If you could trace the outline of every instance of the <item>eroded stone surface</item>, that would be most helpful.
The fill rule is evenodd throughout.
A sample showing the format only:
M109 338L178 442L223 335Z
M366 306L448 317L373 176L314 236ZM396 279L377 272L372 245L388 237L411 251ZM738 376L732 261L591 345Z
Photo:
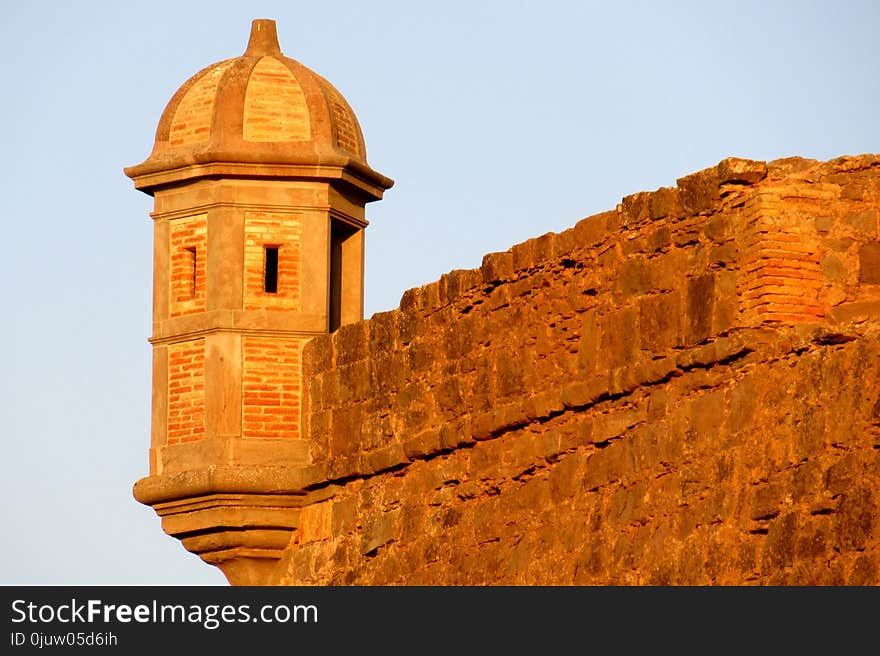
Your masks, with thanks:
M590 217L565 233L538 238L486 257L480 270L451 274L436 283L406 292L399 309L310 342L305 348L306 424L317 474L313 484L341 483L327 503L347 518L328 535L295 534L279 571L278 584L873 584L878 582L878 401L880 293L870 284L877 226L841 219L876 209L880 176L875 157L816 163L806 159L764 164L728 159L715 169L683 178L683 187L629 196L615 213Z

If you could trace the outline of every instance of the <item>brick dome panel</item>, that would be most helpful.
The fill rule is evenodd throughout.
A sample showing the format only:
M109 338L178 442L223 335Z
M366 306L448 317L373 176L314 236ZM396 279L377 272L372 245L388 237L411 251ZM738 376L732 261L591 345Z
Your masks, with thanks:
M218 87L223 74L231 62L225 61L210 67L190 88L185 94L177 106L172 119L169 131L168 144L172 146L178 146L201 143L209 141L216 96Z
M310 112L302 87L293 74L279 59L271 56L263 56L252 71L246 90L243 111L243 140L253 142L307 141L311 138Z

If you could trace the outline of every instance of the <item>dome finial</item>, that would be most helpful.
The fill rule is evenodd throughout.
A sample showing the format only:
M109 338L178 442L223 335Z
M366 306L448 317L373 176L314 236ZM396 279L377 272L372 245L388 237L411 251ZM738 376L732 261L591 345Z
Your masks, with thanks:
M249 41L244 56L280 55L281 51L277 36L276 24L274 20L268 19L256 19L252 21L252 26Z

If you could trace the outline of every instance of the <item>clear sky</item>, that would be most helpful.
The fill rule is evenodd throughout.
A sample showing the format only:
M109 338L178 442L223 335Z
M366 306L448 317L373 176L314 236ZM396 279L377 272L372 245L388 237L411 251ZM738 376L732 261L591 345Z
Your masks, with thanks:
M121 169L148 156L160 113L175 90L198 69L244 51L252 18L274 18L283 52L325 76L346 96L361 121L371 166L397 181L384 200L367 206L366 316L396 307L404 290L435 280L447 270L479 266L482 256L549 231L565 230L587 215L615 207L623 195L675 184L675 179L733 156L767 160L795 155L821 159L880 151L880 2L868 1L610 2L346 2L225 2L3 2L0 23L0 152L0 218L3 228L0 411L2 438L0 584L223 584L223 577L164 534L152 510L133 501L131 487L148 469L150 371L151 199L133 188Z

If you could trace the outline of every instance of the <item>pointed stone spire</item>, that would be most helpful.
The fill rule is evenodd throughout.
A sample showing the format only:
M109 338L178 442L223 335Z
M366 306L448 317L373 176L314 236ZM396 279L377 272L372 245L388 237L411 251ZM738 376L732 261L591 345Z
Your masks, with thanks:
M249 41L244 56L255 56L278 55L282 55L278 39L276 25L275 21L270 19L254 19L252 25Z

